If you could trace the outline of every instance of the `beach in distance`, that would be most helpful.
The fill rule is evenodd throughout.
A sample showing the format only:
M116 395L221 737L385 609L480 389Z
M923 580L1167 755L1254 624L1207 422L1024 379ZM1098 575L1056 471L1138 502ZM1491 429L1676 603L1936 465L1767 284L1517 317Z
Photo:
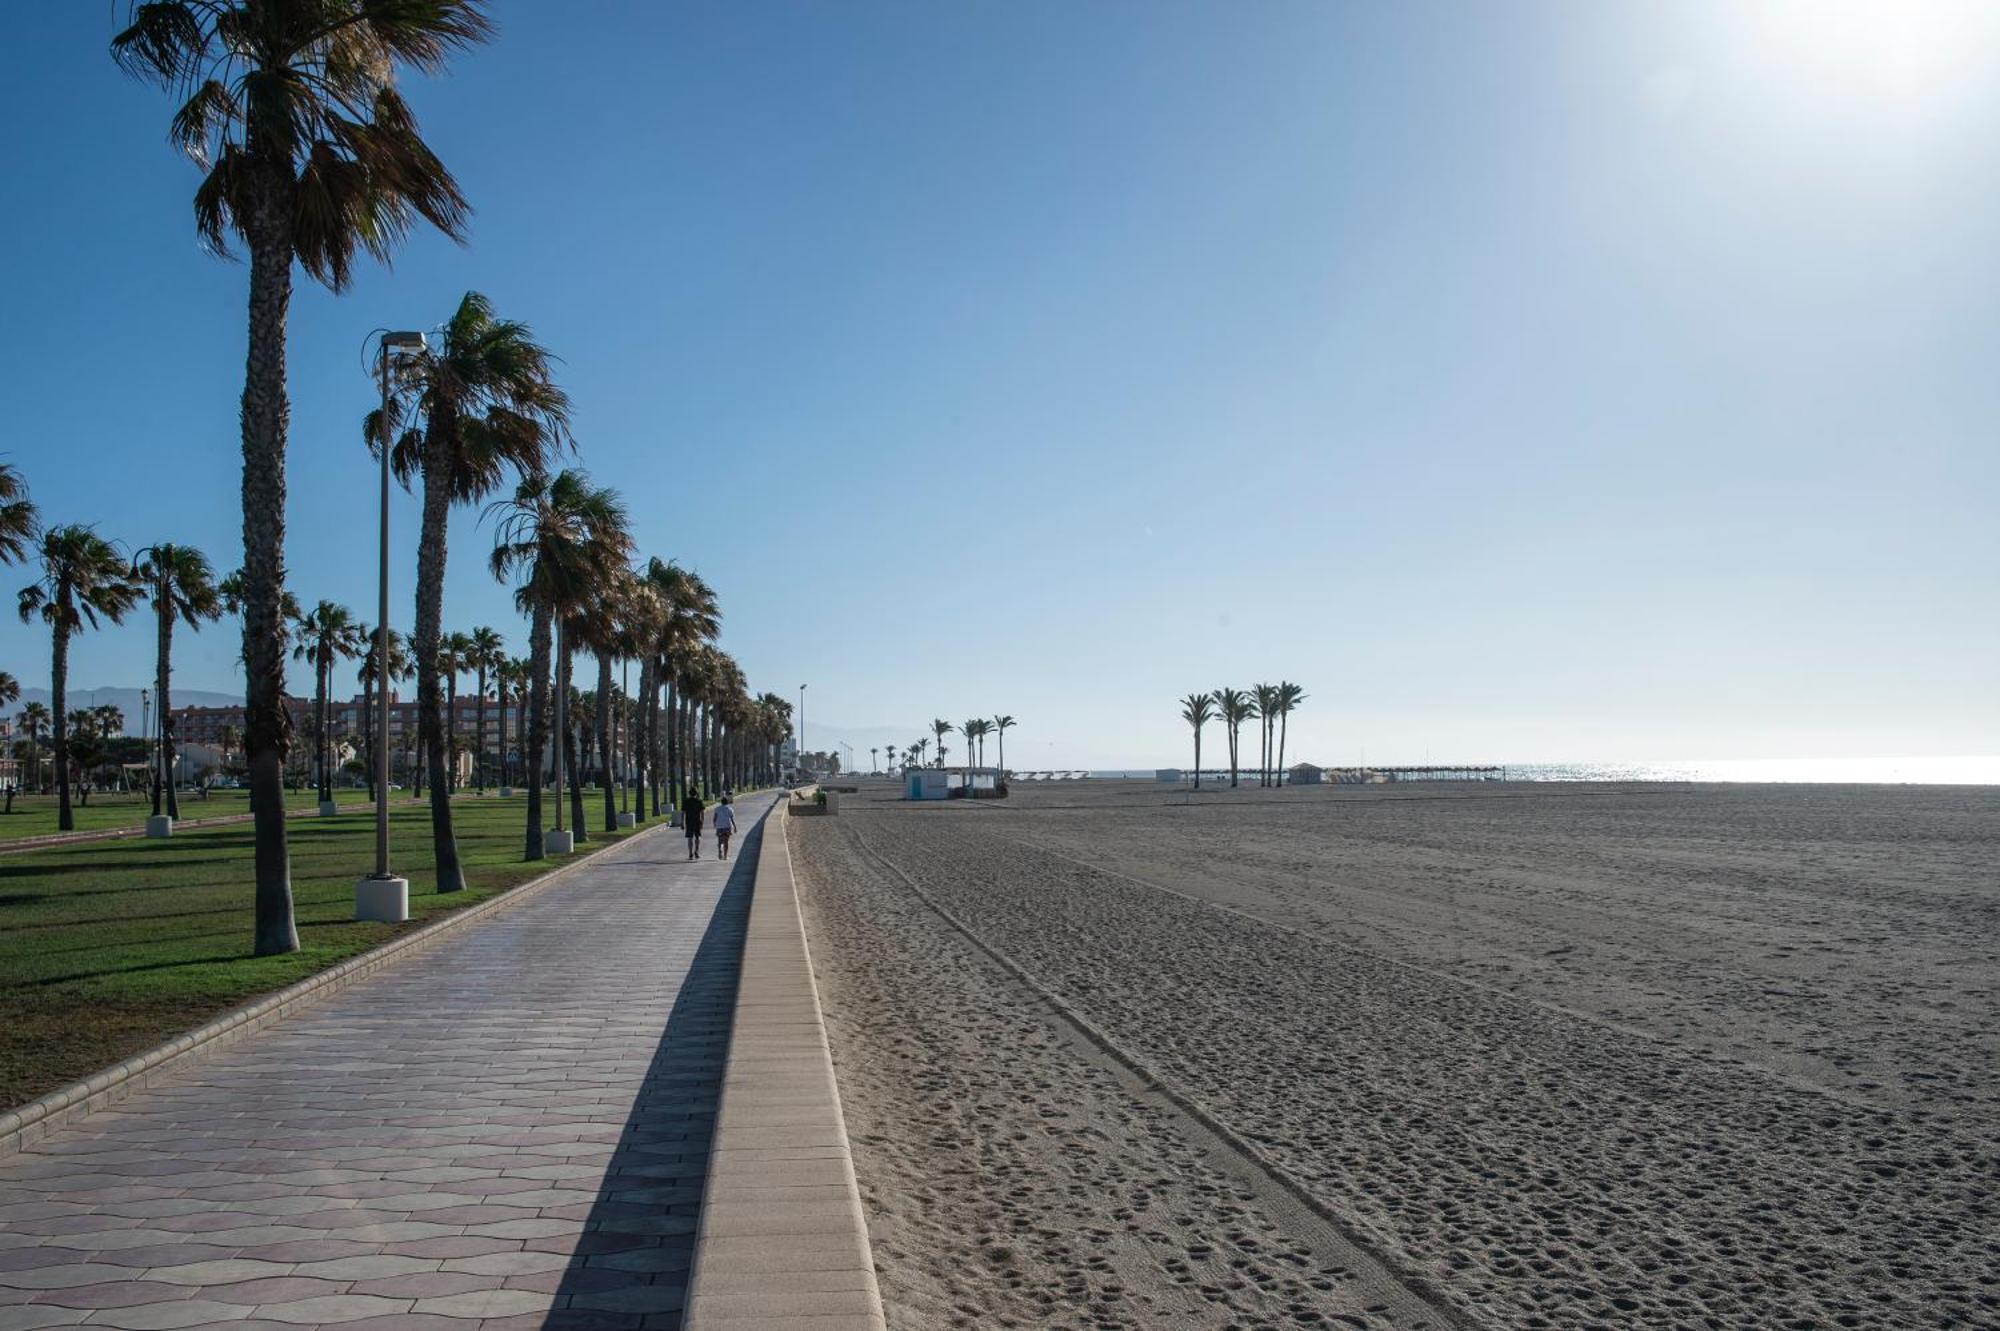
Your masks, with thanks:
M1458 782L1191 791L1135 780L1016 784L1008 800L906 803L893 783L862 778L836 817L793 824L801 893L891 1324L1101 1327L1964 1327L2000 1325L2000 1225L1993 1184L2000 1146L2000 786Z

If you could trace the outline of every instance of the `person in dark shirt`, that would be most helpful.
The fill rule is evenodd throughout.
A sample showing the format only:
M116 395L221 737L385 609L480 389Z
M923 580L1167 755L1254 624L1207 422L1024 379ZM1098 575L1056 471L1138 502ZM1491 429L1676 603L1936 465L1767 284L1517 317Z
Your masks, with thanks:
M698 789L690 787L681 807L685 833L688 845L688 859L700 859L699 849L705 807Z

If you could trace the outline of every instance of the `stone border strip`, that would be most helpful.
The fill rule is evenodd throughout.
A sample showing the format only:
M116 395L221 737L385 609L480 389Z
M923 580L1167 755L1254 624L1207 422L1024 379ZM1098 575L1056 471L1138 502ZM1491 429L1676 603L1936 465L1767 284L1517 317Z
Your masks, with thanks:
M800 908L783 817L764 817L738 993L688 1290L687 1331L885 1331L885 1321Z
M224 1047L283 1018L299 1008L333 994L391 962L436 943L451 930L519 902L560 881L604 851L633 844L669 826L663 821L617 843L602 845L545 874L522 883L476 905L458 911L223 1014L183 1034L77 1082L0 1115L0 1158L14 1153L67 1124L150 1085L179 1070L183 1062Z

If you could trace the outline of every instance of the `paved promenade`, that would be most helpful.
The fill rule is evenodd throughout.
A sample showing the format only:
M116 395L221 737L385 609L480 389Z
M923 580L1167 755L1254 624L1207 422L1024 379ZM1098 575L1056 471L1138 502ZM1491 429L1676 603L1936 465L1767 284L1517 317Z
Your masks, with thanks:
M731 861L686 861L678 832L666 830L614 849L552 887L261 1032L0 1161L0 1331L71 1325L125 1328L341 1326L349 1331L469 1331L473 1328L647 1328L680 1325L758 842L752 831ZM772 802L760 795L740 801L746 826Z

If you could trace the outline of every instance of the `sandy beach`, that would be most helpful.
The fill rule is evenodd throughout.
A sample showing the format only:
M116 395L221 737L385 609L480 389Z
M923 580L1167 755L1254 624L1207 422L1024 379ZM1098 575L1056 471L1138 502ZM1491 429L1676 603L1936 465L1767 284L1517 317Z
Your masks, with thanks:
M1139 782L1018 788L1008 802L905 805L884 787L847 797L839 818L794 823L801 889L891 1325L1506 1327L1962 1327L2000 1323L2000 1229L1993 1184L1999 1151L2000 789L1779 786L1408 786L1182 793Z

